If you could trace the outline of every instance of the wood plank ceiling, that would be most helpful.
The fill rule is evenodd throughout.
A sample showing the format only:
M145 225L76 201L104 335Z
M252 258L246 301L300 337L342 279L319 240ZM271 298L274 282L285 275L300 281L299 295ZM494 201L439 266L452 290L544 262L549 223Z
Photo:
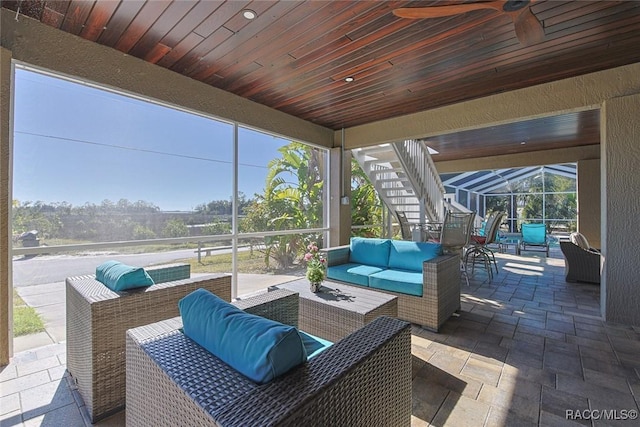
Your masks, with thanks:
M104 0L2 1L2 6L88 40L105 45L251 100L333 129L354 126L507 91L640 61L640 1L577 1L541 0L531 3L530 9L543 26L545 36L542 42L525 47L518 40L510 16L491 10L480 10L449 17L426 19L406 19L397 17L391 12L397 8L463 3L459 1L222 1L166 0L126 1ZM575 133L572 144L582 144L594 136ZM252 20L244 19L242 11L252 9L258 16ZM588 122L592 118L574 114L575 123ZM522 125L517 129L501 127L504 132L523 133ZM466 148L459 139L456 150ZM562 142L569 147L571 137Z

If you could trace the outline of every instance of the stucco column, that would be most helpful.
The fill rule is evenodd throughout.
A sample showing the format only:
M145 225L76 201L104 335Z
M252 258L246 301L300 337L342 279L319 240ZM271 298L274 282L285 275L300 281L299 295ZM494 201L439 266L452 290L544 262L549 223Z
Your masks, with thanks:
M11 202L10 197L11 193L10 186L10 123L11 89L11 60L12 56L9 50L0 47L0 176L0 365L5 365L9 363L9 359L12 355L12 291L10 282L11 276L10 235L9 237L10 228L9 219Z
M601 235L602 251L605 257L601 285L601 301L603 317L608 321L640 326L640 258L638 247L640 240L640 229L638 222L640 210L640 145L640 93L604 101L601 113L601 146L602 230Z
M578 218L577 231L583 234L587 239L592 247L597 248L601 248L601 194L600 185L601 177L600 170L601 164L600 159L591 159L577 161L577 200Z
M351 180L351 155L350 151L345 151L343 160L341 160L343 154L339 146L330 150L330 227L329 240L327 247L348 244L351 233L351 207L350 203L346 205L341 204L341 198L345 196L351 198L351 188L350 184ZM341 165L343 173L341 175Z

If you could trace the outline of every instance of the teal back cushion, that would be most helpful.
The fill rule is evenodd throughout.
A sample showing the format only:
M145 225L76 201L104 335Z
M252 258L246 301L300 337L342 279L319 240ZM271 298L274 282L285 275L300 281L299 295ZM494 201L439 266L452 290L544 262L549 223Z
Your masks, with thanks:
M183 332L190 338L233 368L258 384L264 384L283 374L307 360L307 355L300 335L295 327L287 325L245 312L228 303L207 290L199 289L180 299L178 304L183 323Z
M545 224L522 224L521 228L522 234L522 240L527 243L538 244L542 244L546 243L546 228Z
M96 269L96 279L112 290L117 291L122 291L135 288L146 287L153 285L154 281L144 269L139 267L134 267L115 261L107 261L100 265Z
M350 262L387 268L389 257L390 243L389 239L368 238L352 237L350 243Z
M391 240L391 246L389 258L389 268L422 272L424 261L433 259L442 254L442 245L438 243L424 242L417 242L398 240Z
M476 235L479 236L485 236L485 231L487 223L486 221L483 221L482 220L480 229L477 231Z

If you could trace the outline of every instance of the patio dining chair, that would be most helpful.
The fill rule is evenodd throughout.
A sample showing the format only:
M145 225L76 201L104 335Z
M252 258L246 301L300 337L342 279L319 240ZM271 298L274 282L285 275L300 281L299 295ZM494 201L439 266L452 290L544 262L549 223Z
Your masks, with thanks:
M459 254L460 258L461 271L465 278L467 284L469 287L469 281L464 260L466 248L469 244L475 216L475 211L469 212L454 212L448 209L443 223L439 239L433 239L441 244L445 253Z
M401 235L403 240L412 240L412 231L405 212L403 211L395 211L396 216L398 220L400 227Z
M524 250L541 250L545 252L547 257L549 254L549 241L547 237L546 225L542 223L522 223L521 228L522 238L520 242L520 252ZM536 249L527 249L527 247L532 248L538 248Z
M484 235L471 235L470 240L470 245L465 254L465 264L471 259L473 269L477 262L481 262L486 269L490 280L493 276L492 269L492 263L495 268L496 274L499 272L493 251L487 246L496 242L499 228L506 215L504 212L494 212L486 219L485 231Z

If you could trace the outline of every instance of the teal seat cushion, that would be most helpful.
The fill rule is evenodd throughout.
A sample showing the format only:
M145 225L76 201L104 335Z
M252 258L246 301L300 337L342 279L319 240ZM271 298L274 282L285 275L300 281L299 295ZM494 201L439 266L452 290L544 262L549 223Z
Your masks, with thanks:
M150 286L154 284L153 280L143 268L130 266L117 261L108 261L99 265L96 269L96 279L112 290L117 291L123 291L131 289Z
M178 304L183 323L183 331L187 336L236 370L258 384L264 384L283 374L306 361L307 357L301 336L296 328L278 322L245 312L228 303L207 290L199 289L180 299Z
M386 268L388 264L390 245L390 239L367 238L353 237L350 241L350 262L354 263L374 266Z
M541 224L522 224L521 226L522 238L523 242L530 244L546 244L546 228L545 224L539 223Z
M327 278L350 283L362 286L369 286L369 275L382 271L382 268L372 266L353 263L344 264L328 267L327 272Z
M396 269L413 271L422 273L423 265L424 261L433 259L442 254L442 245L438 243L426 242L417 242L397 240L391 240L391 245L389 259L389 269Z
M330 341L326 340L307 333L303 331L299 331L308 359L311 359L319 354L334 344Z
M416 296L423 296L423 278L422 273L412 271L394 270L389 269L374 274L369 277L369 284L370 288L391 291Z

